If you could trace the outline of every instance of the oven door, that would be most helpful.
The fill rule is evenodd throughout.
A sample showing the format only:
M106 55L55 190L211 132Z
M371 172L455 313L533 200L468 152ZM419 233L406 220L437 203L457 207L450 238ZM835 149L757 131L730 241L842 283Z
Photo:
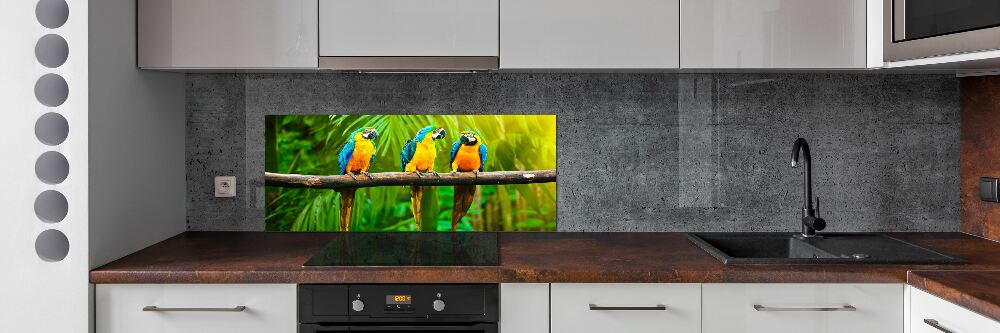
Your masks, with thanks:
M1000 0L883 0L885 61L898 61L957 54L1000 49Z
M497 324L483 323L478 324L448 325L377 325L379 324L367 325L335 326L328 326L313 324L300 324L298 333L352 332L373 333L412 332L432 333L436 332L451 333L498 333L498 329Z

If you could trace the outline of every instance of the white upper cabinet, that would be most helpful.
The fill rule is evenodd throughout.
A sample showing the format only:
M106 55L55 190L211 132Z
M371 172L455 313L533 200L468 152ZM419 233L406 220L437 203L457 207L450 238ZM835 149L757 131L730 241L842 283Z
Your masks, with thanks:
M874 1L872 17L867 14L869 6L865 0L681 0L681 68L863 68L881 66L881 2ZM872 43L868 43L869 34L873 35Z
M319 37L320 57L334 57L495 57L499 55L499 0L319 0Z
M500 30L500 69L666 69L678 67L678 53L679 5L677 0L502 0Z
M213 68L316 68L318 63L317 40L317 4L315 0L138 0L138 65L142 68L182 69Z

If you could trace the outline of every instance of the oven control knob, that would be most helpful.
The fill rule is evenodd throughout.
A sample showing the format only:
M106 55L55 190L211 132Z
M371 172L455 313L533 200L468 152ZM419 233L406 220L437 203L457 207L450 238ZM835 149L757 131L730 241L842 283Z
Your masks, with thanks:
M363 301L359 299L352 301L351 306L354 311L359 312L363 310L365 305Z
M439 300L435 300L432 305L434 310L439 312L444 310L445 308L445 303L443 300L437 299Z

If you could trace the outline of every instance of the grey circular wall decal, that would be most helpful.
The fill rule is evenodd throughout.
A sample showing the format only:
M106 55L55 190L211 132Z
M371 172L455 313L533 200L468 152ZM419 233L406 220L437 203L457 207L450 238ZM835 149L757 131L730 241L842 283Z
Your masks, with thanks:
M58 184L62 182L68 177L69 167L68 160L61 153L53 151L49 151L42 154L36 161L35 168L36 176L43 182L50 185Z
M57 113L50 112L42 115L36 122L35 127L35 134L39 141L47 145L52 146L58 145L65 141L68 136L69 126L68 122L65 117Z
M38 195L34 203L34 209L37 217L44 222L53 223L61 222L67 215L68 211L68 202L65 196L60 192L53 190L47 190Z
M49 73L42 76L37 80L34 88L34 92L37 100L45 106L54 107L58 106L65 102L68 96L68 85L64 78L56 74Z
M60 27L68 20L69 10L68 5L65 0L40 0L36 5L35 12L36 18L41 25L47 28L52 29Z
M69 242L67 237L61 231L53 229L49 229L40 233L36 239L35 244L36 253L42 260L50 262L57 262L62 260L68 255L69 249Z
M64 38L55 34L47 34L38 40L35 47L35 56L39 63L48 68L55 68L64 64L68 57L68 44Z

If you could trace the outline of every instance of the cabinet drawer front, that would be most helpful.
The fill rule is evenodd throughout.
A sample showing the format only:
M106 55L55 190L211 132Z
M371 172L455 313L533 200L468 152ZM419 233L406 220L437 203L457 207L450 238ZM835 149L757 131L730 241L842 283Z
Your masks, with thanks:
M700 331L701 303L700 295L701 289L700 284L551 284L551 325L553 333L624 332L636 333L649 332L670 332L679 333Z
M296 295L295 284L242 285L170 285L152 284L144 285L114 284L115 285L96 285L96 327L98 333L132 333L137 332L164 333L229 332L254 333L295 333L297 328L296 313Z
M319 31L320 56L499 56L499 0L319 0Z
M941 333L945 330L956 333L1000 332L1000 323L918 289L910 287L910 321L911 333ZM925 322L926 319L931 323Z
M810 332L903 333L904 286L900 284L703 284L704 333L770 332L806 333Z

